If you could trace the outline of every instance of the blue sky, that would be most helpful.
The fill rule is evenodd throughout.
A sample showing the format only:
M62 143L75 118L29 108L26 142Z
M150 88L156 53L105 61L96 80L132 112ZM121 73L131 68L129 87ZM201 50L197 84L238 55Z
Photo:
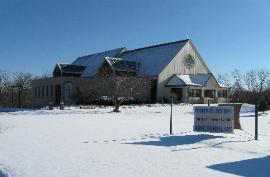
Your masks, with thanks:
M131 49L167 42L179 40L190 37L211 70L215 74L229 72L237 68L243 71L251 69L270 69L270 1L264 0L149 0L135 0L131 1L109 0L78 0L74 1L62 0L0 0L0 69L10 72L29 72L37 75L47 71L51 71L57 62L70 63L78 57L96 52L117 48L124 46Z

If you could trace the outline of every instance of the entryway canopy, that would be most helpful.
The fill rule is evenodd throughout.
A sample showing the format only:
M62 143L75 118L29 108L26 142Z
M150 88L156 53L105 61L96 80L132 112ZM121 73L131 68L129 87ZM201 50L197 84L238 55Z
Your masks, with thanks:
M212 74L176 74L171 77L166 84L166 87L170 87L185 86L194 86L201 87L205 86L211 75Z

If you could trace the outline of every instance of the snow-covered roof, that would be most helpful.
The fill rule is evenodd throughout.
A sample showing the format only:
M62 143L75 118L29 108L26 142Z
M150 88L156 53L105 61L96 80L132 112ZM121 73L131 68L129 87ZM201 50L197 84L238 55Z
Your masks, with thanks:
M85 56L77 58L72 64L75 65L87 66L86 67L81 76L84 77L94 76L98 71L99 67L101 66L105 59L105 57L118 57L122 52L126 50L126 48L120 48L112 50L111 50L99 53L97 53L90 55Z
M85 67L85 66L78 65L66 64L60 64L56 65L59 66L60 70L65 73L82 73L84 71Z
M218 82L219 86L219 87L224 88L231 88L229 86L222 84Z
M139 65L139 72L138 70L139 75L155 76L159 74L169 63L189 40L187 39L188 40L183 40L174 42L151 46L123 52L123 53L118 57L124 59L122 60L132 61L136 61Z
M120 58L114 58L106 57L107 62L116 70L129 71L137 71L137 62L135 61L129 61L123 60Z
M82 72L81 77L86 77L93 76L97 74L98 70L107 57L112 58L121 58L121 62L117 62L122 64L121 67L125 62L125 64L136 63L136 67L138 64L138 74L146 76L157 76L169 63L189 40L189 39L168 43L161 44L133 50L128 51L126 48L120 48L90 55L85 56L77 58L71 65L77 65L86 67L84 71Z
M189 74L185 75L181 74L177 74L177 75L172 76L168 82L167 82L166 86L170 87L171 86L204 86L208 80L211 75L212 74Z

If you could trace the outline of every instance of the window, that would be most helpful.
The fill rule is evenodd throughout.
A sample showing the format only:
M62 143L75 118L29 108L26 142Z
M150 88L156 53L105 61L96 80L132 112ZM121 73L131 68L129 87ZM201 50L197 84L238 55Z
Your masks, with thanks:
M201 90L199 89L190 89L189 92L189 97L201 97Z
M204 97L213 98L215 98L215 90L205 90L204 93Z
M48 97L49 93L48 94L49 90L49 86L47 84L46 89L46 97Z
M38 90L38 96L41 96L41 87L39 85Z
M45 90L44 86L42 86L42 96L44 96Z
M35 87L34 90L34 95L36 98L37 94L37 87Z
M64 98L67 102L68 101L71 99L71 95L72 83L65 83L64 86Z
M53 97L53 85L51 85L51 89L50 94L51 92L51 97Z
M218 91L218 97L221 98L227 98L227 90L222 90Z

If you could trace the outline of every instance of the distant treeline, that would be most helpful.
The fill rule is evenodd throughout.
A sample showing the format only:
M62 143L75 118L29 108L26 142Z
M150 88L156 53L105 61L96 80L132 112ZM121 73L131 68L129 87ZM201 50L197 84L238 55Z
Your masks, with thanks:
M264 110L268 109L268 105L270 105L270 71L266 70L251 70L244 73L237 69L236 69L230 73L218 74L217 77L218 82L231 88L230 93L230 101L244 103L255 104L256 98L260 105L260 109ZM0 69L0 106L5 107L31 107L31 83L33 79L40 78L45 78L52 76L48 74L38 77L33 77L33 75L29 73L19 73L11 74Z
M261 111L268 109L268 105L270 105L270 71L266 70L250 70L244 73L243 73L237 69L236 69L230 73L222 74L218 74L217 77L218 82L224 85L231 87L230 98L232 103L233 102L237 102L244 103L255 104L256 100L259 102Z
M30 107L31 105L31 82L33 78L32 74L28 73L24 73L20 72L21 73L10 74L6 71L0 70L0 106L5 107L19 107L17 108L26 107Z

